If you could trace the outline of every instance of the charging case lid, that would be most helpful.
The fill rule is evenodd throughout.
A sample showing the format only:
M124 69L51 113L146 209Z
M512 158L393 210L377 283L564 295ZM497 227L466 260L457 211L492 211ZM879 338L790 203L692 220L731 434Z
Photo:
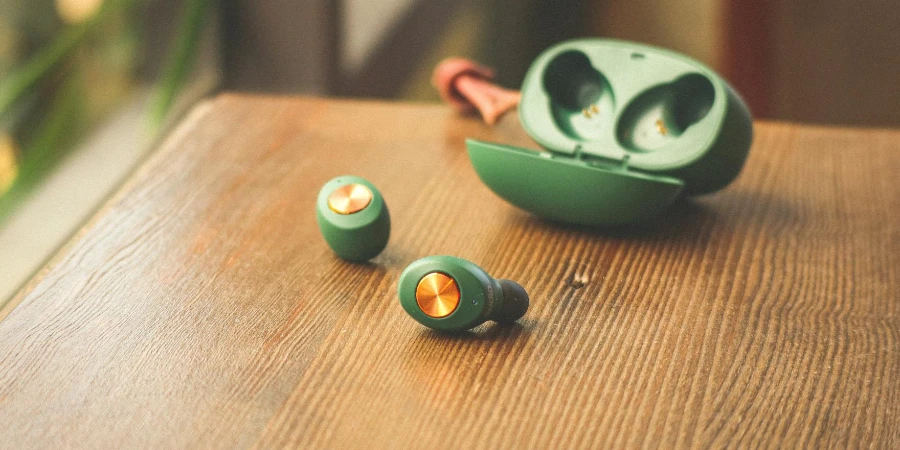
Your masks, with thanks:
M513 204L539 216L558 221L583 225L622 225L648 220L672 204L683 189L684 183L676 178L633 171L621 166L617 167L599 160L587 162L545 151L539 152L523 148L469 139L467 143L469 158L482 181L498 195Z

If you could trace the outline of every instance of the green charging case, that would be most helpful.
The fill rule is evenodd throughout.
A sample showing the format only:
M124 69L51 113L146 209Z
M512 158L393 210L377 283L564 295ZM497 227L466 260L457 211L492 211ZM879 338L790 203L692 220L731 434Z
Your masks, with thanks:
M481 180L497 194L513 204L544 218L582 225L614 226L647 221L668 207L681 195L691 196L714 192L728 185L740 173L752 141L752 117L739 95L716 73L699 62L678 53L646 45L606 39L582 39L562 43L543 52L531 65L522 86L519 116L525 131L544 148L540 151L469 139L467 145L470 159Z

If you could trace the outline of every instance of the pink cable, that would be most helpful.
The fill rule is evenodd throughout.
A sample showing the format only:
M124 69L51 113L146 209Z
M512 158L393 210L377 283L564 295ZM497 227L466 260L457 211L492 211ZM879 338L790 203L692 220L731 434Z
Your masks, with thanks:
M520 100L520 92L503 88L490 82L493 77L493 70L466 59L460 58L451 58L443 61L437 65L433 74L432 82L439 91L443 99L461 113L469 113L479 111L485 123L492 125L504 114L517 106Z

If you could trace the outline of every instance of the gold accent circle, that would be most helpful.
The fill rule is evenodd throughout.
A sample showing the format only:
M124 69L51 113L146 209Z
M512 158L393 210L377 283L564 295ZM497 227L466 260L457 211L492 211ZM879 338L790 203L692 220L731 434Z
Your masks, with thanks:
M448 316L456 310L460 302L460 291L457 283L453 278L443 273L437 272L433 272L424 276L419 282L417 286L415 295L418 306L428 316L434 318L443 318Z
M328 202L329 208L336 213L344 215L354 214L366 208L371 202L373 198L373 194L370 189L364 185L357 183L352 183L340 187L335 190L329 195Z

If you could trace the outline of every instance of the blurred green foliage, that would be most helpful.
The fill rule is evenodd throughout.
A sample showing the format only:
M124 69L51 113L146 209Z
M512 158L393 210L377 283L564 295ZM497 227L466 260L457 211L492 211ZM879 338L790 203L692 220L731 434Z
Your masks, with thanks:
M139 0L0 0L0 132L1 152L14 152L14 158L0 157L0 161L15 161L9 168L0 163L0 180L13 179L11 184L0 183L0 224L15 206L66 153L102 118L129 96L138 83L137 72L141 47L139 32L141 7L146 2ZM181 23L174 36L168 58L158 84L153 108L148 113L154 130L170 111L175 98L183 88L195 58L198 42L209 12L211 0L187 0L184 4ZM92 13L73 23L71 11L90 4L100 5Z

